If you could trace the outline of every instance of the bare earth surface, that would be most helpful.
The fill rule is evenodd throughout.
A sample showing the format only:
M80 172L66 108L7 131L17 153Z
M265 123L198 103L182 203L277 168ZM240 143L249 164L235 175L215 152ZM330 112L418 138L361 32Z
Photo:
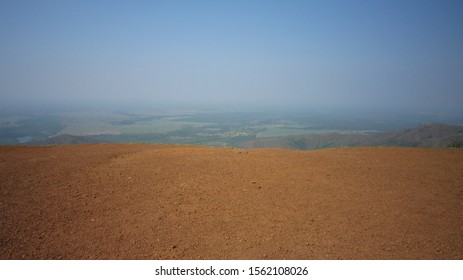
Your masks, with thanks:
M297 151L269 149L243 150L224 148L129 144L125 145L93 145L50 147L0 147L0 259L463 259L463 149L363 148L334 149L315 151Z

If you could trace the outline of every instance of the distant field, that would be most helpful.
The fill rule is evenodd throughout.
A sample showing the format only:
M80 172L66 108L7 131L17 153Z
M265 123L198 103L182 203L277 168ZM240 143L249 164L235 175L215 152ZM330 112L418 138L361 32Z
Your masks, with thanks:
M263 131L257 133L256 138L270 138L291 136L313 134L335 133L346 134L357 133L364 134L378 132L374 130L351 130L329 129L318 129L302 128L305 126L295 126L273 125L267 125L262 127Z
M344 118L335 119L329 115L319 116L313 113L281 112L253 112L209 110L167 110L146 109L142 110L83 111L64 112L45 114L3 116L0 120L0 145L15 145L38 141L45 143L51 137L60 135L91 136L99 140L107 142L128 143L138 142L143 143L165 143L239 147L244 143L251 141L305 135L319 135L328 133L351 134L365 134L376 132L388 131L398 128L407 128L414 127L417 123L393 120L387 121L367 118L351 120Z
M282 127L278 127L268 126L262 129L266 129L261 132L257 133L256 137L259 138L267 138L280 137L297 135L301 135L311 133L311 130L307 129L290 128Z
M163 134L183 129L189 127L198 128L203 127L207 125L212 125L209 123L191 122L180 120L166 120L162 119L160 120L155 120L144 122L137 123L132 125L124 126L120 125L116 127L123 133L130 134L155 133L159 133Z
M60 134L83 135L117 134L148 134L153 133L164 134L183 129L186 127L202 127L209 124L207 123L190 122L179 120L165 120L161 119L159 120L155 120L136 122L132 124L113 124L109 121L105 120L88 120L78 121L67 124L64 129L60 131Z

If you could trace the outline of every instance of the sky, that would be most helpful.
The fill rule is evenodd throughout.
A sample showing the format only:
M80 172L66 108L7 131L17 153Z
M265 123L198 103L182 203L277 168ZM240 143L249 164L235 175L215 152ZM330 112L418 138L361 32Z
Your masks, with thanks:
M115 103L146 104L174 103L185 104L297 106L342 108L372 108L380 110L404 110L432 113L459 112L463 104L463 1L407 1L309 1L255 1L251 0L187 1L174 0L164 1L86 1L62 0L50 1L0 0L0 103L5 104L111 104Z

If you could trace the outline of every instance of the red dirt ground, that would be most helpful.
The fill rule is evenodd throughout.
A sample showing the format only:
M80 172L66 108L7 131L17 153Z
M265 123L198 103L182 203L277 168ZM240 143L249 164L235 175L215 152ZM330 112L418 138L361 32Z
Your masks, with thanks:
M365 148L334 149L315 151L297 151L270 149L243 150L204 147L129 144L125 145L92 145L49 147L0 147L0 259L463 259L463 149Z

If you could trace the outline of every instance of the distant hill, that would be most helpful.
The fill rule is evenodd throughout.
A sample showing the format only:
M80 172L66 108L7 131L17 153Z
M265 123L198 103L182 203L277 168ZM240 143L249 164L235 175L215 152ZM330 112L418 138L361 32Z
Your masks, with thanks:
M365 146L393 146L416 147L463 147L463 126L456 126L441 124L430 124L428 125L421 125L416 128L390 132L367 134L343 134L337 133L313 134L256 140L247 142L240 145L240 148L285 148L303 150L309 150L326 148Z
M28 146L37 146L58 145L67 145L90 144L96 144L111 143L108 141L102 140L89 136L79 136L64 134L56 136L55 136L40 140L35 140L28 142L27 143Z

